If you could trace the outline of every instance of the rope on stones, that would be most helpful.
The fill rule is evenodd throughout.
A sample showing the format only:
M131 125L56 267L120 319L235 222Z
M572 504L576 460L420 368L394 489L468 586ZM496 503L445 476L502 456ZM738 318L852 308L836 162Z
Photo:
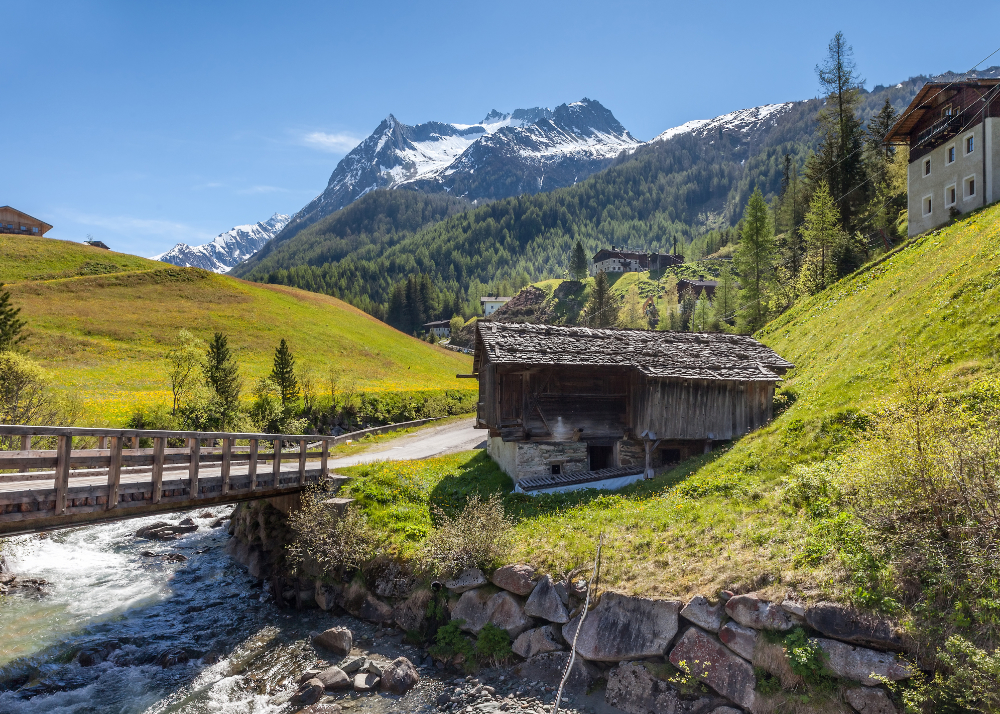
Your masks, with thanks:
M594 590L599 579L601 551L603 544L604 535L602 531L599 538L592 575L588 585L584 606L574 634L570 656L559 686L551 714L558 714L564 687L570 675L575 661L577 640L588 612L591 594Z

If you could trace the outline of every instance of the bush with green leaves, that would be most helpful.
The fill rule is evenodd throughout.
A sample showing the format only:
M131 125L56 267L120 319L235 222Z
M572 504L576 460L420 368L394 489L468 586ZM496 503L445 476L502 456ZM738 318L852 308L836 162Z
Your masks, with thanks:
M510 636L507 631L488 622L478 634L475 649L475 654L477 661L480 665L498 666L509 660L513 655Z
M830 685L832 681L825 667L825 653L816 641L809 638L803 628L797 627L790 632L784 639L785 650L789 665L792 671L803 678L808 685L816 687L824 687Z
M476 667L475 649L473 644L459 627L466 621L458 619L449 622L438 629L435 638L435 643L427 650L433 658L448 661L462 654L462 664L466 671L474 671Z
M435 526L426 540L425 549L426 559L432 570L444 574L452 574L471 567L487 570L496 565L507 555L512 544L514 521L505 512L502 495L494 493L484 500L477 494L469 498L461 512L451 517L438 507L434 509Z
M331 495L321 488L313 487L303 493L301 507L289 515L288 522L294 536L291 544L287 546L287 558L290 565L300 571L308 567L317 567L320 572L336 572L341 574L361 568L381 550L385 540L385 535L371 527L363 511L355 507L348 507L342 515L325 502Z

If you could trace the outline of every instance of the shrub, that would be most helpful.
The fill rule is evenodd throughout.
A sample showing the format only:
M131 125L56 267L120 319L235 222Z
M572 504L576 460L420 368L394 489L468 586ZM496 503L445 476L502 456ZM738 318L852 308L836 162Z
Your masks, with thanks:
M809 465L798 465L793 468L787 479L782 499L794 508L805 509L812 517L826 517L832 514L841 500L841 495L834 481L834 476L839 468L839 463L835 461L826 461Z
M477 495L473 495L460 513L451 517L438 507L434 511L437 524L426 540L426 556L432 569L442 573L454 573L470 567L478 567L485 570L496 564L507 554L512 543L514 522L504 511L502 496L494 494L484 501Z
M38 424L58 426L72 425L80 411L79 403L69 397L56 394L51 387L52 379L48 372L26 356L12 351L0 352L0 424ZM19 448L20 437L0 437L0 450L11 450Z
M903 701L906 713L919 714L938 714L942 712L967 712L990 714L1000 711L1000 690L996 687L1000 679L1000 652L989 653L976 647L969 641L959 636L951 636L936 657L942 669L926 680L918 680L902 687L897 684L889 684L891 688L896 690Z
M512 657L511 640L507 631L488 622L478 634L475 649L475 653L478 664L483 665L498 666Z
M470 641L460 629L460 625L465 623L464 619L453 620L438 628L435 638L435 644L428 648L429 655L442 660L449 660L459 655L462 655L462 663L466 671L472 671L476 668L475 649Z
M786 654L791 670L804 679L806 683L812 686L825 686L831 684L831 679L826 673L824 660L826 655L816 642L809 639L802 627L797 627L786 636L784 641Z
M324 571L345 571L359 569L379 551L384 543L385 536L369 526L366 516L360 509L351 507L341 516L324 502L330 495L320 488L312 488L303 493L301 509L291 512L288 521L294 535L293 542L287 547L289 564L294 568L301 570L308 564L314 564Z

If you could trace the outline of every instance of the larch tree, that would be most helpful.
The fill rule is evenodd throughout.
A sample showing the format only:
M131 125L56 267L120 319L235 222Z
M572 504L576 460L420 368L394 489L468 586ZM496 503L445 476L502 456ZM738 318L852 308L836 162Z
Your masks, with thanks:
M767 322L769 293L774 277L777 254L777 244L773 233L771 216L761 190L756 188L750 198L744 213L741 239L732 258L742 286L738 294L737 325L741 332L751 333L761 328Z
M588 271L588 261L587 256L581 241L577 240L571 256L569 274L575 280L583 280L587 277Z
M806 246L806 256L799 280L801 293L814 294L836 281L838 275L837 266L839 254L843 246L843 237L836 205L825 182L821 182L814 194L803 227L803 234Z
M678 308L679 310L677 283L677 279L675 275L671 273L664 277L663 282L664 286L663 291L663 309L660 315L657 329L663 331L671 330L675 331L679 330Z
M706 332L713 331L713 313L712 304L705 293L696 301L695 306L690 318L689 329L690 332Z
M737 286L730 265L726 264L721 269L712 304L715 322L721 327L726 324L731 325L735 322L737 303Z
M197 374L203 363L201 348L201 342L187 330L182 329L179 333L179 345L169 351L166 356L169 364L169 373L172 395L172 413L176 414L180 408L185 397L189 395L196 382Z
M648 326L646 316L643 309L643 299L640 294L637 285L633 284L628 290L626 294L622 305L618 313L618 326L623 328L640 329L644 329Z
M275 351L272 370L270 376L277 388L282 403L282 407L287 410L291 402L297 399L300 393L300 384L295 372L295 360L285 339L283 337Z
M19 318L21 308L15 308L11 302L12 295L9 290L5 288L3 283L0 283L0 352L13 350L25 341L27 335L23 332L27 322Z

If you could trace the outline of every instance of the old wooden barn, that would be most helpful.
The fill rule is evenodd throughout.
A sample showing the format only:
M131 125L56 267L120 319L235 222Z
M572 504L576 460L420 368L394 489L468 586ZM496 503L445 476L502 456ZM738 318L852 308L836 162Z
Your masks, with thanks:
M522 490L562 489L601 482L612 487L711 448L712 443L743 435L767 423L772 417L772 403L776 382L793 365L751 337L738 335L602 329L488 322L478 323L473 367L479 381L477 428L489 429L489 453Z

